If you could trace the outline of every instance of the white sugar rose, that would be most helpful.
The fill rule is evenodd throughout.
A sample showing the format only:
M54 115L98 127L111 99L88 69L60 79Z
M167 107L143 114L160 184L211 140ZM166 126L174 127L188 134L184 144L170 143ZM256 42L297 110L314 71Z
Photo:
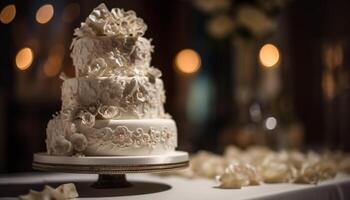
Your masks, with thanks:
M201 151L191 158L191 162L194 172L199 176L200 176L208 178L214 178L216 175L224 173L225 169L228 165L228 161L224 159L224 158L212 153L205 151Z
M72 183L66 183L68 184L63 184L56 188L55 191L59 192L63 197L65 199L73 199L78 197L79 195L74 184Z
M86 126L91 128L92 127L95 125L95 115L94 115L89 112L83 112L81 116L82 122L82 124Z
M220 182L220 186L218 187L225 188L240 188L244 186L252 185L256 185L260 184L261 180L260 176L259 176L255 167L249 164L245 164L238 162L233 162L226 168L224 173L221 175L216 177L216 179Z
M118 115L119 114L119 110L117 106L113 106L101 105L98 110L98 112L102 117L106 119L110 119Z
M297 170L296 169L292 164L288 162L288 159L287 154L283 154L279 153L281 154L271 154L265 158L261 165L259 166L259 170L264 180L264 182L269 183L275 183L290 182L294 180L297 174Z
M136 99L140 102L145 102L146 101L146 97L145 97L144 93L140 92L137 92L136 95Z
M97 77L102 76L104 73L107 67L107 64L103 58L98 58L94 60L91 64L91 65L88 66L88 76Z
M153 52L153 48L154 48L151 44L151 40L149 40L143 37L138 37L135 44L135 50L136 58L135 63L137 67L146 68L144 67L149 67L151 59L151 52Z
M71 134L74 129L71 122L63 121L60 116L59 114L58 116L56 116L51 120L49 122L46 130L47 136L46 142L47 148L49 154L60 155L67 155L71 154L71 144L68 140L64 139Z
M108 59L114 64L119 67L122 67L129 66L130 60L128 57L123 54L117 49L115 49L115 50L108 53Z
M307 161L302 165L302 166L295 181L297 183L304 183L315 184L322 180L324 180L332 178L336 176L337 171L337 167L333 160L321 160L317 162Z
M242 187L243 186L248 186L249 184L249 180L247 176L243 173L241 173L241 170L238 170L238 166L233 165L229 165L225 170L225 172L221 175L216 177L216 179L220 182L220 186L219 187L223 188L227 188L238 189Z
M133 142L129 131L127 127L123 126L118 126L115 130L113 140L112 138L112 142L116 144L117 146L121 147L121 148L130 146Z
M66 139L62 136L58 136L55 140L54 146L52 154L57 155L70 155L72 151L72 146L71 142Z
M138 19L135 12L131 10L127 11L122 10L124 9L115 8L111 10L111 14L113 15L114 19L114 21L110 21L108 29L108 34L112 34L135 37L138 37L144 35L145 31L147 30L147 26L140 17Z
M105 27L106 25L112 18L111 14L105 5L106 4L101 4L97 7L96 7L88 17L86 21L86 24L93 30L96 35L104 35L105 33Z
M72 142L73 147L76 151L81 152L85 150L87 146L88 142L86 137L85 136L85 135L78 133L73 134L70 138L71 144Z
M55 189L47 185L46 184L43 190L39 192L34 190L30 190L28 194L19 196L19 200L44 200L53 199L58 200L73 199L78 197L79 196L73 183L69 183L67 184L63 184L58 187Z

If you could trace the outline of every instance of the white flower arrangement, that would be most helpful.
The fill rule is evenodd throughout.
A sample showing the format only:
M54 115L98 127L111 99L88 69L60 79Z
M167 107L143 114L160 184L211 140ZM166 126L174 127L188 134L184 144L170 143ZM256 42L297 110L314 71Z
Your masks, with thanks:
M150 66L151 58L151 54L154 48L151 44L151 39L142 37L147 29L147 26L142 19L137 17L135 12L131 10L127 11L117 8L109 11L105 4L102 4L93 10L86 20L80 27L75 29L74 34L76 36L73 40L71 45L72 51L71 56L76 69L76 76L89 77L110 77L116 75L122 75L131 76L137 74L145 75Z
M72 144L74 149L79 152L83 152L86 148L88 143L87 139L84 134L78 133L74 133L70 138L70 140Z
M111 119L119 114L119 110L117 106L113 106L101 105L98 110L98 112L103 118L107 119Z
M79 195L74 184L72 183L66 183L68 184L63 184L54 189L50 186L46 185L45 186L43 190L39 192L34 190L30 190L28 194L19 196L19 200L30 200L49 199L63 200L66 199L74 199L78 197Z
M105 4L101 4L97 7L96 7L88 17L85 23L82 23L80 28L76 29L74 34L79 37L86 35L95 35L100 36L104 35L108 36L127 37L138 37L143 36L147 29L147 25L143 21L142 19L137 17L135 12L130 10L125 12L123 9L116 8L109 11Z
M349 155L345 154L341 154L329 153L321 154L310 152L306 154L298 151L282 151L278 152L262 147L252 147L244 151L232 146L226 148L225 152L222 156L205 151L201 151L191 156L190 163L190 168L182 173L167 173L162 175L177 175L192 178L198 177L203 178L215 178L219 183L219 187L237 189L247 186L254 185L258 185L262 183L293 183L316 184L320 181L334 178L338 172L342 172L349 173L350 164L349 159Z
M287 4L288 0L259 0L248 2L236 2L229 0L193 0L194 5L199 11L209 15L209 19L206 25L206 29L209 35L216 39L224 39L228 37L241 37L249 39L260 39L274 32L277 27L277 17L278 11L282 10Z
M259 185L261 182L261 178L257 172L256 168L253 166L249 164L245 164L238 162L233 162L226 168L224 173L221 175L216 176L216 180L220 183L219 187L224 188L231 188L238 189L244 186L255 185Z
M88 70L87 72L88 76L94 77L98 77L103 76L107 68L107 64L103 58L97 58L88 66Z
M94 115L91 113L87 111L83 112L82 111L80 118L81 116L81 121L82 125L84 125L91 128L92 127L95 125L95 115Z
M67 139L74 130L72 130L72 127L70 122L63 121L59 116L54 116L54 118L49 121L47 128L47 133L51 133L47 135L46 143L47 147L48 153L55 155L71 155L72 153L72 146L71 142Z

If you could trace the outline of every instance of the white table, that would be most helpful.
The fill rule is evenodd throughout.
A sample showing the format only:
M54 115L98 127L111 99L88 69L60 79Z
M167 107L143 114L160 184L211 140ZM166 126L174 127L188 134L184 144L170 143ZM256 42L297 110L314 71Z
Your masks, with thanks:
M339 174L335 179L322 182L317 185L291 184L267 184L256 186L245 187L241 189L224 189L214 188L217 184L214 180L200 179L189 179L178 177L164 177L147 174L137 174L127 175L129 181L135 185L133 187L121 189L93 189L88 186L97 179L97 175L75 174L49 173L37 173L32 173L5 175L0 175L0 199L16 199L14 198L4 198L4 196L24 194L31 188L42 188L44 183L54 186L62 183L75 182L79 193L82 198L98 199L143 200L149 199L156 200L174 200L197 199L203 200L210 199L221 200L230 199L234 200L241 199L301 199L310 200L315 199L319 200L338 199L350 199L350 175Z

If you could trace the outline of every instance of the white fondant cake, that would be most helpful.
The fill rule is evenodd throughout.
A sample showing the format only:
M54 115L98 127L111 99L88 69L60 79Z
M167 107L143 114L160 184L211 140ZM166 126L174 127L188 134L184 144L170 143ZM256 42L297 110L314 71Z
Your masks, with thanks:
M142 19L136 17L135 12L118 9L109 10L102 4L95 8L81 27L76 29L71 47L72 51L71 55L75 67L76 78L67 78L63 73L61 77L64 81L62 87L62 109L48 122L46 143L48 153L52 155L140 155L163 154L174 151L177 144L177 134L176 125L169 115L164 112L165 94L161 78L161 72L157 69L150 66L152 47L151 40L142 37L147 28Z

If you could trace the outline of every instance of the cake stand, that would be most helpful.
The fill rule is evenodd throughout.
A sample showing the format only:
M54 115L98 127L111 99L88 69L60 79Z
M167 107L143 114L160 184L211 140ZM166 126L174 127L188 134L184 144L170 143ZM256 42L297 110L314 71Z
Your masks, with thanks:
M82 157L66 156L53 156L46 153L38 153L34 154L33 164L32 165L35 170L72 173L98 174L98 180L91 186L95 188L122 188L131 186L131 184L127 181L126 176L127 173L150 173L163 172L185 168L189 165L188 153L180 151L176 151L162 155L132 156L86 156Z

